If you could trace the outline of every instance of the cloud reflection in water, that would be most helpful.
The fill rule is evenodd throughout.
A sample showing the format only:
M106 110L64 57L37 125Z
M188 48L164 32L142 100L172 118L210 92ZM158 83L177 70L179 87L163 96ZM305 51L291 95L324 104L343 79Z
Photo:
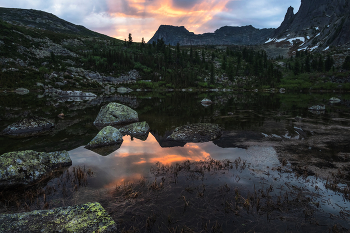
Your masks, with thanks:
M123 136L124 141L120 148L107 156L102 156L92 151L86 149L82 146L69 152L73 162L73 166L84 166L92 169L95 175L95 181L91 185L102 188L113 187L125 183L138 181L141 177L145 177L149 176L149 168L157 162L165 164L171 164L178 163L189 160L194 161L204 160L209 156L215 159L229 159L233 160L239 157L243 158L247 155L246 150L235 148L220 148L211 142L199 143L188 143L183 147L174 147L162 148L154 136L150 132L147 140L143 141L129 136Z

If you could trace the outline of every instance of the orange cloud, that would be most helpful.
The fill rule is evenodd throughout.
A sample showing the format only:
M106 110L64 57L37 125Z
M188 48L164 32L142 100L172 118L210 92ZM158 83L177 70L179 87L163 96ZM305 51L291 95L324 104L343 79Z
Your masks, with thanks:
M109 11L108 14L118 21L117 25L112 30L108 35L113 35L117 38L122 39L127 38L129 32L131 33L134 41L141 41L142 37L147 41L152 37L160 25L164 25L185 26L190 31L197 33L201 33L208 32L209 29L203 26L209 21L219 12L225 11L225 7L229 0L199 0L193 4L188 8L181 7L181 5L175 3L176 0L132 0L108 0L107 2Z

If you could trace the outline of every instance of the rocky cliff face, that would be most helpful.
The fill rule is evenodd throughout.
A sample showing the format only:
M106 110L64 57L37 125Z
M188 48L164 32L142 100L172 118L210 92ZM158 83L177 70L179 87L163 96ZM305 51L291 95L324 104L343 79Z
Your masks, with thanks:
M197 35L192 32L190 32L183 26L179 27L167 25L161 25L155 34L147 43L152 43L157 40L163 38L165 44L169 44L174 46L178 43L183 46L186 45L252 45L264 43L267 39L273 35L275 29L257 29L250 25L241 27L234 27L228 26L222 27L213 33L206 33Z
M277 28L274 34L274 38L280 39L282 38L291 39L289 38L303 37L305 41L301 48L307 49L326 48L329 46L345 46L350 44L350 4L349 0L302 0L299 11L294 15L292 6L289 8L284 20L279 28Z

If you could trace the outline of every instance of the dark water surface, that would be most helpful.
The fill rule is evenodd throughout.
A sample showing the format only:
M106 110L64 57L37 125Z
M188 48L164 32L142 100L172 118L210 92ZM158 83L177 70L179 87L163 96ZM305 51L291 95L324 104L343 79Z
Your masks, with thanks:
M45 134L31 137L15 138L0 136L0 154L12 151L26 150L47 151L68 150L73 162L72 166L53 173L51 177L30 187L1 191L1 213L12 213L99 201L116 221L121 232L246 232L250 231L303 232L345 231L349 228L350 206L347 181L350 169L348 157L350 152L347 135L350 125L350 95L329 93L321 94L220 93L179 92L161 93L156 92L100 96L94 99L81 101L54 98L49 96L5 94L0 95L0 131L12 123L27 117L40 116L54 121L56 126ZM83 148L99 131L92 123L102 106L109 102L116 102L127 105L138 112L140 120L150 124L151 132L143 138L136 138L126 135L120 149L104 155ZM219 124L223 131L222 137L214 141L198 143L173 142L166 139L177 126L202 122ZM314 173L315 169L322 174L329 164L333 165L336 183ZM317 105L325 105L326 111L312 111L307 108ZM206 97L215 103L206 107L199 102ZM331 96L341 99L341 103L329 103ZM314 170L300 165L299 161L314 166ZM65 115L64 119L56 117L62 111ZM284 153L293 154L294 157L284 157ZM340 172L343 178L339 180Z

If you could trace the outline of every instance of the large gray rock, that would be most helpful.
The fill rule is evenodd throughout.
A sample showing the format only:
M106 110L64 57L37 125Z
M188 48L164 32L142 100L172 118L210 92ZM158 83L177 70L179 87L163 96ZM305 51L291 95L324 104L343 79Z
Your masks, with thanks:
M138 113L134 110L124 105L117 103L113 103L113 102L102 107L95 121L94 120L94 125L99 126L128 123L136 122L139 120L138 115Z
M12 124L5 128L2 132L3 135L11 135L18 136L33 135L49 129L53 127L54 127L54 123L46 119L42 118L31 118L27 119L24 119L18 122Z
M182 141L189 142L203 142L210 141L216 139L221 136L221 131L220 127L216 124L206 123L196 123L198 124L184 125L186 126L177 127L170 136L167 137L168 140Z
M119 130L111 126L106 126L86 145L86 148L94 148L108 146L122 143L123 141L123 136L119 131Z
M5 214L0 215L0 232L25 232L29 233L36 232L70 232L83 233L102 232L100 233L116 232L117 230L116 223L107 213L103 207L98 203L88 203L86 204L78 205L74 206L62 207L50 210L37 210L25 213Z
M68 166L72 164L72 162L68 152L64 151L47 153L45 152L37 152L30 150L25 151L9 152L0 156L0 186L27 185L32 183L38 180L48 173L56 168L64 166Z
M150 128L147 122L143 121L145 122L138 122L127 125L120 128L119 129L120 132L124 135L129 134L127 135L136 136L143 135L147 135L150 130Z

